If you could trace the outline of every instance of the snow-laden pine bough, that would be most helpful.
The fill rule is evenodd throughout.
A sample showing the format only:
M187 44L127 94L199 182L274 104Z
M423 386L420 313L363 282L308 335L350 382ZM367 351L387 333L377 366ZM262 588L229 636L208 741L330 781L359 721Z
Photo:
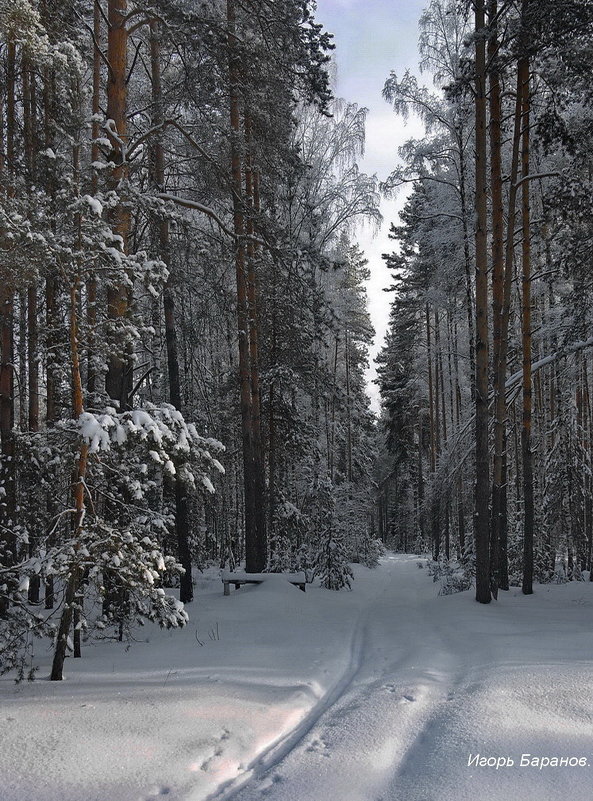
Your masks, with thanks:
M193 424L186 422L180 412L168 404L147 406L121 413L110 407L99 413L83 411L77 421L61 424L61 436L68 436L68 455L77 465L77 477L73 484L73 506L58 513L40 556L25 560L1 572L0 581L14 587L6 617L1 622L1 671L16 668L22 679L26 674L34 636L53 636L57 629L52 679L62 679L64 658L82 632L89 631L104 637L109 626L115 625L119 639L144 620L152 620L167 628L183 626L189 620L182 603L164 589L183 569L176 559L163 553L161 541L172 521L169 515L151 510L150 498L178 480L191 492L214 492L211 476L224 471L217 457L224 448L219 442L200 436ZM61 602L46 614L26 603L30 578L46 581L50 579ZM54 533L70 519L70 535L54 545Z

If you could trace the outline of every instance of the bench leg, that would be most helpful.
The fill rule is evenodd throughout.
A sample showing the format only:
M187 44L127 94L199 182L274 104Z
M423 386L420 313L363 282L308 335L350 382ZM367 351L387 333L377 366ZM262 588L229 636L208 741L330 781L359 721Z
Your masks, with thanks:
M230 594L230 588L229 583L228 581L224 581L224 596L229 596Z

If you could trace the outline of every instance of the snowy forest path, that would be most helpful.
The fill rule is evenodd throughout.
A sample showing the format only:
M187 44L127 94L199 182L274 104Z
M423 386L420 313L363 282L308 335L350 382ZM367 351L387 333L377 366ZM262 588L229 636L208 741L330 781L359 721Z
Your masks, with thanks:
M418 556L389 555L376 573L377 594L368 596L357 631L359 665L341 693L321 701L310 724L288 750L265 770L255 769L243 787L221 798L246 801L471 801L486 793L492 801L521 798L525 801L569 797L574 801L591 801L591 770L593 766L593 645L590 635L591 588L588 582L570 582L567 586L538 586L538 606L517 587L487 606L475 603L470 592L438 598L439 585L431 581ZM524 762L526 752L533 761Z
M350 801L392 801L396 796L384 792L407 759L408 752L422 743L427 727L440 706L453 696L464 671L463 660L442 635L432 604L438 589L418 567L417 557L398 555L386 557L378 573L379 591L362 614L354 639L353 660L359 663L345 682L341 681L342 691L323 701L313 721L301 731L296 742L263 770L255 768L251 781L244 787L222 796L240 801L254 801L268 798L272 801L315 801L326 798L341 798Z

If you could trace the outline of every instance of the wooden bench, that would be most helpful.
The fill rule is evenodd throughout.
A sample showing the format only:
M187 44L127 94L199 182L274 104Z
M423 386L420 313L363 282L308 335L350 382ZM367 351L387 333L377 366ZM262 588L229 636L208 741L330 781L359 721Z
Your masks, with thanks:
M281 576L304 592L306 591L306 579L304 573L295 573L291 574L285 573L254 573L250 574L242 573L234 573L227 571L223 571L221 577L224 587L224 596L230 595L230 585L234 584L236 590L240 588L242 584L259 584L266 581L272 577Z

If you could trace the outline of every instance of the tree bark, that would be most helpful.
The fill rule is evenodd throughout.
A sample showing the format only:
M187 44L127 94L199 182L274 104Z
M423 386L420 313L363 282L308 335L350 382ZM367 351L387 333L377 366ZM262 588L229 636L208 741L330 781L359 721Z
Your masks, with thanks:
M505 397L504 388L500 393L499 386L500 373L499 366L500 360L504 290L504 221L501 144L502 140L501 123L502 113L500 79L498 64L497 0L490 0L488 4L488 18L490 29L488 44L489 76L489 110L491 211L492 221L491 251L492 259L492 318L493 340L493 388L495 398ZM506 525L506 508L502 509L502 470L504 433L506 409L497 408L495 415L495 447L493 468L490 543L490 581L492 593L496 599L500 582L499 575L501 528Z
M243 166L242 162L240 102L240 57L237 51L236 38L236 16L234 0L227 0L229 80L231 172L231 179L233 206L233 222L235 238L235 266L237 289L237 315L239 350L239 371L244 482L246 571L259 572L265 568L267 559L266 524L264 501L261 490L264 480L260 474L261 464L258 458L258 452L261 448L256 437L253 403L249 326L248 284L245 245L244 201L242 179Z
M476 343L475 446L476 475L474 516L474 530L476 565L476 601L489 604L491 597L489 567L489 498L488 401L488 289L487 222L487 123L486 100L486 33L484 0L475 0L475 120L476 125L475 162L475 180L476 184L475 201Z
M164 317L170 402L179 411L183 410L176 327L175 322L176 316L175 299L170 254L169 220L161 218L156 223L156 233L159 255L169 269L169 277L163 291ZM177 479L175 485L175 526L179 561L184 569L180 582L180 600L184 603L190 603L193 599L192 560L189 532L189 501L186 487ZM159 23L153 19L150 24L150 35L153 114L152 125L156 128L162 124L164 118L163 107L160 56L160 34ZM165 192L165 160L162 139L162 131L157 131L153 147L154 171L154 182L158 191Z
M120 192L124 190L128 175L127 152L127 57L128 35L126 24L127 0L108 0L108 35L107 58L109 65L107 88L107 118L112 121L115 131L107 132L113 149L112 159L116 165L112 172L111 189ZM118 402L121 411L129 409L133 382L133 365L127 344L110 354L105 384L106 390L110 398ZM123 283L107 288L108 315L111 319L121 322L127 317L130 303L129 288ZM121 237L123 243L122 250L127 253L131 220L129 206L121 200L113 212L112 223L114 233Z
M0 480L4 495L0 500L0 521L1 525L0 544L3 564L8 567L17 561L17 545L14 530L16 507L14 423L14 336L13 332L14 320L14 291L12 278L8 275L0 287L0 445L1 455ZM6 138L7 194L10 198L14 193L12 182L14 174L15 160L16 113L15 102L15 80L16 47L13 41L9 41L7 46L6 115ZM0 598L0 617L6 614L9 605L7 596Z
M533 465L531 445L532 405L532 392L531 353L532 349L531 330L531 249L530 226L530 180L523 180L521 188L522 194L522 346L523 355L522 362L523 377L522 381L523 403L521 438L523 477L524 530L523 553L523 571L522 590L524 594L533 594L534 501L533 480ZM521 158L523 179L529 175L530 152L530 134L529 130L530 112L530 84L529 61L526 56L521 62L522 146Z
M260 213L260 198L259 175L254 158L254 145L252 137L251 115L247 111L244 115L245 145L245 197L247 204L246 229L247 239L246 251L247 261L247 294L249 329L250 381L251 385L254 445L254 457L256 461L256 493L259 500L256 509L257 514L256 527L259 533L257 541L258 562L264 566L267 561L267 545L265 497L266 493L265 478L265 459L261 423L261 406L262 402L259 372L259 332L258 309L258 278L256 269L259 249L254 240L256 231L255 218Z
M92 87L92 109L93 119L91 127L91 163L98 162L100 157L100 149L97 141L100 134L99 124L101 85L101 17L100 0L94 0L93 7L93 64ZM86 281L88 341L87 358L87 392L92 395L97 390L96 371L96 366L94 362L94 351L95 343L94 336L97 320L96 310L97 298L97 282L95 277L92 273ZM91 183L91 192L94 196L98 190L98 173L93 168Z
M475 398L475 361L474 300L472 291L470 237L467 214L466 165L462 133L458 133L458 147L460 159L459 165L460 187L460 195L463 235L466 309L469 344L469 363L472 403Z
M77 554L81 545L80 540L85 511L84 482L87 470L89 447L84 441L80 446L75 480L73 486L73 495L74 507L72 528L73 534L74 555L67 582L63 608L57 635L50 677L52 681L63 680L63 669L68 643L68 635L70 630L77 601L77 594L82 576L82 572ZM74 418L78 419L84 410L83 395L79 353L77 304L78 300L78 282L74 282L70 291L70 337L73 407Z

